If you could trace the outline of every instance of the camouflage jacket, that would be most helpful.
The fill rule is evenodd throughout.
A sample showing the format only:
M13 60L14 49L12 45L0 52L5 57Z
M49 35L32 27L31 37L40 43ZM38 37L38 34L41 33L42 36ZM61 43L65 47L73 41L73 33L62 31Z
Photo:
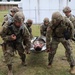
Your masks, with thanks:
M69 34L71 34L70 37L71 39L74 35L74 27L71 21L68 19L64 17L63 19L57 26L52 24L52 22L50 22L50 24L47 29L46 42L47 44L46 45L48 49L50 46L51 38L60 38L58 39L62 38L66 38L64 36L65 29L66 31L67 27L70 32Z
M70 17L66 17L70 19L69 20L73 23L74 27L75 30L75 16L73 15L68 16Z
M2 24L3 27L4 23L8 21L9 24L13 23L13 16L11 14L7 14L4 18L4 20Z
M31 27L28 27L26 23L26 26L28 30L30 33L31 35L32 31Z
M41 35L46 36L47 29L48 25L42 24L40 28L40 33Z
M33 37L32 32L32 28L27 26L27 24L25 24L30 34L30 38L32 39Z
M26 49L30 49L30 35L28 30L24 24L22 26L18 28L13 24L11 26L6 25L9 23L5 23L5 25L3 27L1 31L1 36L4 41L4 42L8 44L8 42L13 42L13 40L12 39L11 36L13 34L16 35L17 39L15 40L17 42L17 45L18 43L22 44L23 41L25 41L25 46L26 46ZM16 43L15 44L16 44Z

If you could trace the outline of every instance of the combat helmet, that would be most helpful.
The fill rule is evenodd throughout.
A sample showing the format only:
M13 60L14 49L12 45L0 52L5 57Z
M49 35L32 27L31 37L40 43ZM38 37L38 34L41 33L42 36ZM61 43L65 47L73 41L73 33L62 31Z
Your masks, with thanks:
M63 16L58 12L54 12L52 15L52 20L60 21L63 20Z
M63 9L64 14L66 12L71 12L71 8L67 6Z
M30 19L28 19L26 23L32 24L34 22Z
M20 22L24 22L25 18L23 13L21 12L17 12L14 16L14 18L13 16L14 21Z
M44 18L43 22L44 20L44 24L45 22L49 22L49 18Z
M19 12L19 8L17 7L12 7L12 9L10 9L10 11L15 13L18 12Z

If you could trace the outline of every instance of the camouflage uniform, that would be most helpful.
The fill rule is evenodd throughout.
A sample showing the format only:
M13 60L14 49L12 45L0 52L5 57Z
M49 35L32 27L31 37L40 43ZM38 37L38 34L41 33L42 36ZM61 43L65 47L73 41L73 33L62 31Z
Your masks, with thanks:
M71 39L73 36L73 34L74 28L71 22L66 18L62 16L59 12L54 12L56 13L53 13L52 17L52 21L51 21L49 26L48 26L46 38L47 45L46 43L47 49L48 52L49 50L48 61L49 59L49 64L47 65L51 65L53 61L54 56L56 53L57 47L58 49L58 44L61 43L62 43L64 47L66 50L67 55L66 53L67 60L69 63L71 68L75 67L74 66L74 60L72 54L72 49L71 51L72 48L69 41L65 39L64 33L67 28L69 28L70 34L71 34L70 37Z
M49 23L49 19L47 17L46 19L45 17L44 22L41 26L40 28L40 32L41 36L46 36L47 26L48 28ZM47 25L44 23L48 23Z
M12 26L10 26L4 25L2 30L1 31L1 36L4 41L4 45L5 49L4 47L5 50L2 52L4 52L4 56L6 61L7 66L8 64L9 71L12 65L12 59L14 50L17 50L19 55L20 55L21 61L22 59L22 63L24 66L26 56L24 52L26 48L26 50L29 50L30 48L30 36L29 38L30 35L27 29L24 24L24 20L23 15L21 12L17 12L14 17L14 23L10 25ZM15 24L15 22L21 23L20 22L22 23L20 27L17 27ZM13 40L11 37L11 35L15 36L14 35L16 36L16 40ZM25 43L25 49L24 49L23 45L23 41L27 41ZM11 75L13 74L9 74L7 75ZM5 24L7 24L6 22Z
M13 23L13 16L15 16L11 14L14 13L15 15L16 12L20 12L19 11L18 7L12 7L9 14L8 14L4 16L4 20L2 24L2 27L7 20L9 24Z
M14 14L17 12L19 12L19 11L18 7L12 7L9 14L8 14L4 16L4 20L2 24L3 27L3 25L7 25L7 26L13 23L14 20L13 19ZM2 49L4 52L4 46L2 44ZM5 61L4 58L3 61ZM8 24L5 24L6 23Z
M32 28L31 28L33 21L30 19L28 19L26 23L26 26L30 34L30 38L32 39L33 37L32 32Z

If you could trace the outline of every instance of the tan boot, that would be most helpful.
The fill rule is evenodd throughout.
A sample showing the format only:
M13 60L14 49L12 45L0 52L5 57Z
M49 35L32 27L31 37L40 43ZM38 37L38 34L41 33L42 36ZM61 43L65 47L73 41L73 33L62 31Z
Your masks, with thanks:
M49 69L52 68L52 65L48 64L47 68Z
M8 71L8 75L13 75L13 72L12 71Z
M70 73L73 74L75 74L75 67L74 67L70 69Z

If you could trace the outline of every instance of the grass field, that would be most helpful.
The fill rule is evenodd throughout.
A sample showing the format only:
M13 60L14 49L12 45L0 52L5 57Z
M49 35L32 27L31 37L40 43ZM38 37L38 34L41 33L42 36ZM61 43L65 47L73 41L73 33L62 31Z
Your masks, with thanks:
M66 55L65 54L65 49L64 48L60 43L56 54L54 60L52 68L50 69L47 68L48 60L47 61L48 57L48 53L44 52L36 53L31 52L31 54L27 55L26 62L27 62L27 66L25 67L21 66L20 64L21 62L17 53L16 57L15 55L13 62L14 60L13 65L13 69L14 75L72 75L68 72L69 68L70 70L68 62L65 60L61 60L62 56ZM7 75L7 69L6 65L2 60L2 56L3 52L2 54L2 49L0 46L0 75ZM39 28L41 28L37 25L33 25L32 27L33 31L33 35L35 36L39 36L40 35ZM4 12L0 12L0 26L3 20L3 15L8 12L5 11ZM74 57L75 57L74 53L75 55L75 43L71 42L73 43L71 43L73 48L73 53ZM0 44L2 42L1 38L0 40ZM1 25L0 28L1 30Z

